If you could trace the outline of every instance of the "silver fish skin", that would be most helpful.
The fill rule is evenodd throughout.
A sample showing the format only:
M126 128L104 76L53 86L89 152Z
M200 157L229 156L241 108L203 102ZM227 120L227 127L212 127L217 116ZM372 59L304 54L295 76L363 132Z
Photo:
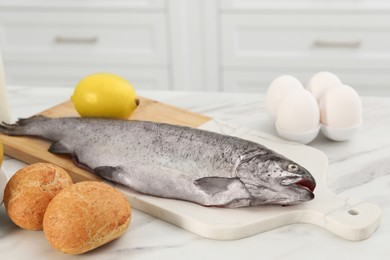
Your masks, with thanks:
M0 124L0 133L8 135L23 136L35 136L50 140L52 144L48 151L57 154L70 154L77 165L89 169L96 174L106 179L129 187L138 192L155 196L189 201L202 205L232 208L256 206L266 204L290 205L312 200L314 196L313 192L316 185L314 178L305 168L277 153L259 144L238 138L193 128L153 122L90 118L50 118L42 116L36 116L26 119L21 119L14 124Z

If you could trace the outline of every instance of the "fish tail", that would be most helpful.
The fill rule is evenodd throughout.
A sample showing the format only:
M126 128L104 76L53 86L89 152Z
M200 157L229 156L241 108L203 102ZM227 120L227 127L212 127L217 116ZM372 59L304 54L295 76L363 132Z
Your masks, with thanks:
M32 124L36 124L44 121L47 120L47 117L41 116L34 116L27 118L23 119L19 119L16 123L12 124L10 124L3 122L0 123L0 132L1 134L17 136L29 134L28 130Z

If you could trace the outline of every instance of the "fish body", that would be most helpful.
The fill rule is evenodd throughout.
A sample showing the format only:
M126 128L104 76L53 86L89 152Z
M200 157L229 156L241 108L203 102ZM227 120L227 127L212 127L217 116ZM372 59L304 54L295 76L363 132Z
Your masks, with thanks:
M0 124L0 133L19 136L35 136L47 139L53 142L48 151L57 154L70 154L77 165L88 169L100 176L111 181L122 184L142 193L155 196L190 201L206 206L215 206L232 208L254 206L265 204L274 204L287 205L300 203L314 198L315 180L305 168L260 144L234 137L188 127L143 121L136 121L90 118L47 118L40 115L25 119L20 119L16 124Z

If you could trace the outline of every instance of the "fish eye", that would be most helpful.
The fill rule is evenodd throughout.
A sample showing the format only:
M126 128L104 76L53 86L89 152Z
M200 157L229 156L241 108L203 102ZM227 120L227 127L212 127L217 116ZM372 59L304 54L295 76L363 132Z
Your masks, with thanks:
M299 167L297 166L299 165L293 164L289 164L288 167L288 171L293 172L297 171Z

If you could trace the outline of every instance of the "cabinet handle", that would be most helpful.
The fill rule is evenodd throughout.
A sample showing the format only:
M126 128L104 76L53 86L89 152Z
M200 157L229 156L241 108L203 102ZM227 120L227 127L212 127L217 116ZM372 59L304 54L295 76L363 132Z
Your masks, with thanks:
M98 37L71 37L57 36L54 41L58 44L96 44L98 41Z
M340 41L329 41L317 40L315 41L314 42L314 46L320 48L359 48L361 45L361 41L357 40L358 41L344 41L346 42Z

